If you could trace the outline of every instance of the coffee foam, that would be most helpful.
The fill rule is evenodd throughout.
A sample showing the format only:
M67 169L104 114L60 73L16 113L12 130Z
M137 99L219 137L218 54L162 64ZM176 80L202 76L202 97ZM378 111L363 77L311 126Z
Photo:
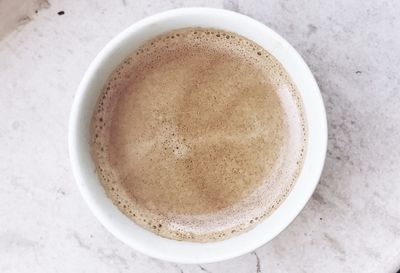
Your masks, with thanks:
M189 28L170 32L147 42L132 54L112 73L98 101L92 120L91 136L93 157L100 180L108 196L121 211L139 225L160 235L172 239L204 242L225 239L250 229L269 215L281 204L292 188L302 167L307 140L307 130L301 98L286 71L274 57L258 45L236 34L213 29Z

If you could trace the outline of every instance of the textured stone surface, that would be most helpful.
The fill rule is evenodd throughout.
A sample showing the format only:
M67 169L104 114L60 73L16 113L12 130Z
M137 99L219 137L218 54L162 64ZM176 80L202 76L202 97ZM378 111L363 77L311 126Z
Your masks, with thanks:
M20 26L0 42L0 148L0 272L177 272L210 273L231 272L395 272L400 266L400 207L398 203L400 192L400 31L400 1L345 0L327 1L220 1L104 1L64 1L50 1L50 6L39 11L27 24ZM110 38L137 20L160 11L183 6L203 6L222 7L241 12L257 19L276 30L298 49L314 73L321 88L326 105L329 123L329 146L326 164L321 181L312 199L292 224L273 241L251 253L225 262L202 265L179 265L152 259L134 251L110 235L93 216L79 194L70 170L67 147L67 120L76 88L89 63ZM56 13L61 10L66 12L61 16Z

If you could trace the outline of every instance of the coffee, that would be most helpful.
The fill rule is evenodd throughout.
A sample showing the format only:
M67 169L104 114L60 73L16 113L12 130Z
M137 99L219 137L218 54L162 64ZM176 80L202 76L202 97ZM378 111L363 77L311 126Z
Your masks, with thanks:
M204 242L226 239L250 229L269 215L282 203L292 188L302 167L307 140L306 122L301 98L289 76L280 63L269 53L258 45L237 34L214 29L196 28L185 28L166 33L147 42L125 59L110 76L98 101L91 123L91 147L97 173L108 196L119 209L137 224L157 234L171 239Z

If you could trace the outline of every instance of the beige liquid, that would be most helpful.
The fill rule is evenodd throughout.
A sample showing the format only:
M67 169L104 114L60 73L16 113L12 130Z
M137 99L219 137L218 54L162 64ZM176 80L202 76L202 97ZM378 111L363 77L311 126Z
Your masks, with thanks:
M124 61L111 75L98 102L92 121L91 139L92 143L92 155L96 164L96 170L108 196L121 211L139 225L159 235L173 239L205 242L225 239L252 228L279 206L292 188L302 167L307 136L302 104L298 92L283 67L273 56L256 44L236 34L213 29L192 28L173 31L147 42Z

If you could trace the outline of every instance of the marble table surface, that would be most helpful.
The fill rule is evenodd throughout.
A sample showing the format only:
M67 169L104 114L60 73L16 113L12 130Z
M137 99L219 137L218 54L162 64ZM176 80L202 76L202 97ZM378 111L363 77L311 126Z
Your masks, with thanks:
M0 41L0 273L15 272L82 272L111 273L115 272L216 273L233 272L237 273L304 272L396 272L400 265L400 1L348 0L322 1L290 0L281 1L231 0L201 1L144 1L126 0L116 1L96 0L84 1L50 0L48 5L23 21L20 26ZM279 32L301 53L315 75L320 86L326 106L329 124L329 144L326 164L317 190L305 208L290 226L271 242L251 253L228 261L211 264L193 265L174 264L150 258L131 249L116 239L102 227L89 210L79 193L71 172L67 147L68 116L77 86L89 63L110 38L131 24L146 16L160 11L184 6L208 6L235 10L259 20Z

